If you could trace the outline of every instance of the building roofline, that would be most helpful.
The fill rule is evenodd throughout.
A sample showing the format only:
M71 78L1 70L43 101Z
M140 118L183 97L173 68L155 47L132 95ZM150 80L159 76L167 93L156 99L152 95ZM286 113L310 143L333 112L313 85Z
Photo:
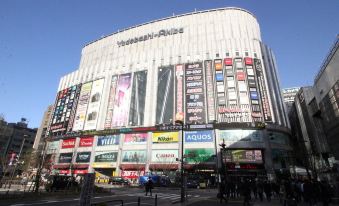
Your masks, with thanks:
M83 48L87 47L87 46L105 38L122 32L139 27L153 23L162 21L175 18L191 15L196 14L211 12L217 11L228 10L238 10L243 11L251 15L256 19L257 19L255 15L247 10L242 8L236 7L225 7L221 8L211 9L206 10L196 11L182 14L176 15L173 14L173 16L166 17L154 20L144 23L133 26L120 30L117 31L107 35L105 35L100 38L90 42L86 44Z
M321 65L320 69L315 78L314 79L314 85L317 82L331 60L339 48L339 33L336 37L336 39L333 44L325 59Z

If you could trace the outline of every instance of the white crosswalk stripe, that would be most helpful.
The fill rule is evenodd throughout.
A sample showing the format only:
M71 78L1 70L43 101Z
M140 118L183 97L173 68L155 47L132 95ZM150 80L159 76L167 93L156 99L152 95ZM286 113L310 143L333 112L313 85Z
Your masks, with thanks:
M163 193L153 193L152 197L151 195L150 197L148 193L148 197L147 195L146 197L144 192L140 193L126 194L128 196L142 197L154 199L156 194L157 196L157 198L160 199L164 199L173 201L177 200L181 198L181 195L179 194ZM194 197L199 197L199 195L194 195ZM188 195L188 197L192 197L192 195Z

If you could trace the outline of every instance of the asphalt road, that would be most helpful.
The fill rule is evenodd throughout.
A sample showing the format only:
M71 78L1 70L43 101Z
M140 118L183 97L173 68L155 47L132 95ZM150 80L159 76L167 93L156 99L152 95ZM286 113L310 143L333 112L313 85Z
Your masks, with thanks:
M134 206L138 205L138 201L140 198L140 204L145 206L150 205L155 205L155 197L157 197L157 205L161 206L172 205L176 203L180 202L180 188L154 188L152 196L146 196L143 188L112 188L112 194L97 195L92 198L92 203L106 202L113 200L123 200L125 205ZM5 201L0 199L0 205L22 206L29 205L41 205L54 206L67 205L65 206L79 205L79 196L69 197L61 197L63 196L44 198L42 194L42 197L38 200L29 200L21 199L9 200ZM198 201L212 198L216 196L216 190L202 189L188 189L187 194L188 202ZM107 205L121 205L121 203L117 202L112 202Z

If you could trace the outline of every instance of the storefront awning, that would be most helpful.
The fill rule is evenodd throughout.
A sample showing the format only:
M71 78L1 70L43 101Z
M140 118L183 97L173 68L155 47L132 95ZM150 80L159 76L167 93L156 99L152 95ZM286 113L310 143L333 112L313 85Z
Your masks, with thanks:
M145 164L121 164L120 167L122 170L144 170L145 168Z
M178 164L150 164L149 167L149 169L154 170L176 170L180 167L179 166Z

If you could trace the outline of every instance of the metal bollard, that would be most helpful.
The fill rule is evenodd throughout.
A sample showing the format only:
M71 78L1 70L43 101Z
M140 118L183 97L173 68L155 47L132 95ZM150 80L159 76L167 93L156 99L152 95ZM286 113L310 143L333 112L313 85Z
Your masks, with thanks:
M138 198L138 206L140 206L140 200L141 200L139 196Z
M155 196L155 206L157 206L157 193Z

